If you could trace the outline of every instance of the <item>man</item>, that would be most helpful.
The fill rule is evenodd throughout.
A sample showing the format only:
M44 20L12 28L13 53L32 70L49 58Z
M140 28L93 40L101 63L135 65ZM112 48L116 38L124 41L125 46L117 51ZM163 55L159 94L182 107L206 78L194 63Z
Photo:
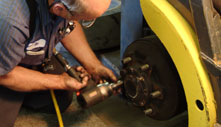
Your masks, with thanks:
M51 58L53 49L58 42L61 42L68 51L84 66L88 73L92 75L93 78L97 80L106 79L110 79L113 81L117 81L112 71L102 65L90 48L84 35L81 27L77 20L90 20L101 16L108 7L110 3L110 0L0 0L0 35L1 37L0 44L0 117L1 127L12 127L19 110L25 97L25 105L36 108L36 109L49 106L47 105L48 100L44 101L46 97L36 93L32 94L25 92L39 91L52 89L55 90L60 90L77 91L87 84L88 77L82 76L82 83L64 73L59 75L47 74L31 69L36 66L38 67L47 60ZM61 94L61 97L60 101L66 100L65 96L70 97L70 92L64 91L60 91L57 95ZM74 21L75 27L73 31L66 32L69 25L69 21ZM65 110L70 103L71 99L67 99L69 101L65 103L63 109ZM46 105L38 105L38 103L31 104L35 101L42 103L46 102ZM78 68L79 71L84 72L84 68ZM48 91L47 94L43 93L43 95L49 96ZM40 95L42 100L37 99Z

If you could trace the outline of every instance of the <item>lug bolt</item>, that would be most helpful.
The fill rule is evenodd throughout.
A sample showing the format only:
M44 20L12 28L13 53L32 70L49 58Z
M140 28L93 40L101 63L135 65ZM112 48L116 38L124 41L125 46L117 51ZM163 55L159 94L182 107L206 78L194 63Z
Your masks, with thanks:
M124 64L126 64L132 61L132 58L131 57L127 57L123 59L122 62Z
M143 71L147 71L148 70L150 66L147 64L144 65L139 68Z
M150 94L152 98L156 98L161 96L161 92L160 91L156 91Z
M152 114L153 110L150 108L145 110L144 111L145 115L149 115Z
M142 81L144 81L144 77L140 76L142 77L137 77L137 80Z

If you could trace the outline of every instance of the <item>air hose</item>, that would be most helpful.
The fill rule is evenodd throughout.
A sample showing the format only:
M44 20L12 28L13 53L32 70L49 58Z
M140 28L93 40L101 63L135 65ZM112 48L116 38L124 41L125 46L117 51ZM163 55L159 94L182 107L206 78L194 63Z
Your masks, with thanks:
M59 107L59 105L58 105L54 91L55 90L50 90L50 92L54 106L56 112L59 125L59 127L64 127L64 126L61 113Z

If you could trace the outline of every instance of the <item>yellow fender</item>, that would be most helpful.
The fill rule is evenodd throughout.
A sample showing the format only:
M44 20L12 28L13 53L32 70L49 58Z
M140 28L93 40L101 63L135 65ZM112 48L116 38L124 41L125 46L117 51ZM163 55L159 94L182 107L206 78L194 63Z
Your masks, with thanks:
M188 107L188 122L189 127L213 127L216 122L216 105L210 81L206 70L202 62L199 52L199 47L197 38L195 33L192 28L188 23L172 5L166 0L140 0L143 14L148 24L158 37L166 48L170 55L177 69L182 82L185 93L186 98Z

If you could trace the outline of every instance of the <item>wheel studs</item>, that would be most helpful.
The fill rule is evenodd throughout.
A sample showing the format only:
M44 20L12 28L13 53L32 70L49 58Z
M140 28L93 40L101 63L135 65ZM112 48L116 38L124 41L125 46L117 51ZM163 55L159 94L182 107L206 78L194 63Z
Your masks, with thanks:
M153 92L150 94L152 98L157 98L161 96L161 92L160 91L157 91Z
M140 81L144 81L145 80L144 77L140 76L142 77L137 77L137 80Z
M147 71L148 70L150 66L147 64L144 65L139 68L143 71Z
M145 115L151 115L153 111L150 107L149 109L144 110Z
M126 64L132 61L132 58L131 57L127 57L123 59L122 62L124 64Z

